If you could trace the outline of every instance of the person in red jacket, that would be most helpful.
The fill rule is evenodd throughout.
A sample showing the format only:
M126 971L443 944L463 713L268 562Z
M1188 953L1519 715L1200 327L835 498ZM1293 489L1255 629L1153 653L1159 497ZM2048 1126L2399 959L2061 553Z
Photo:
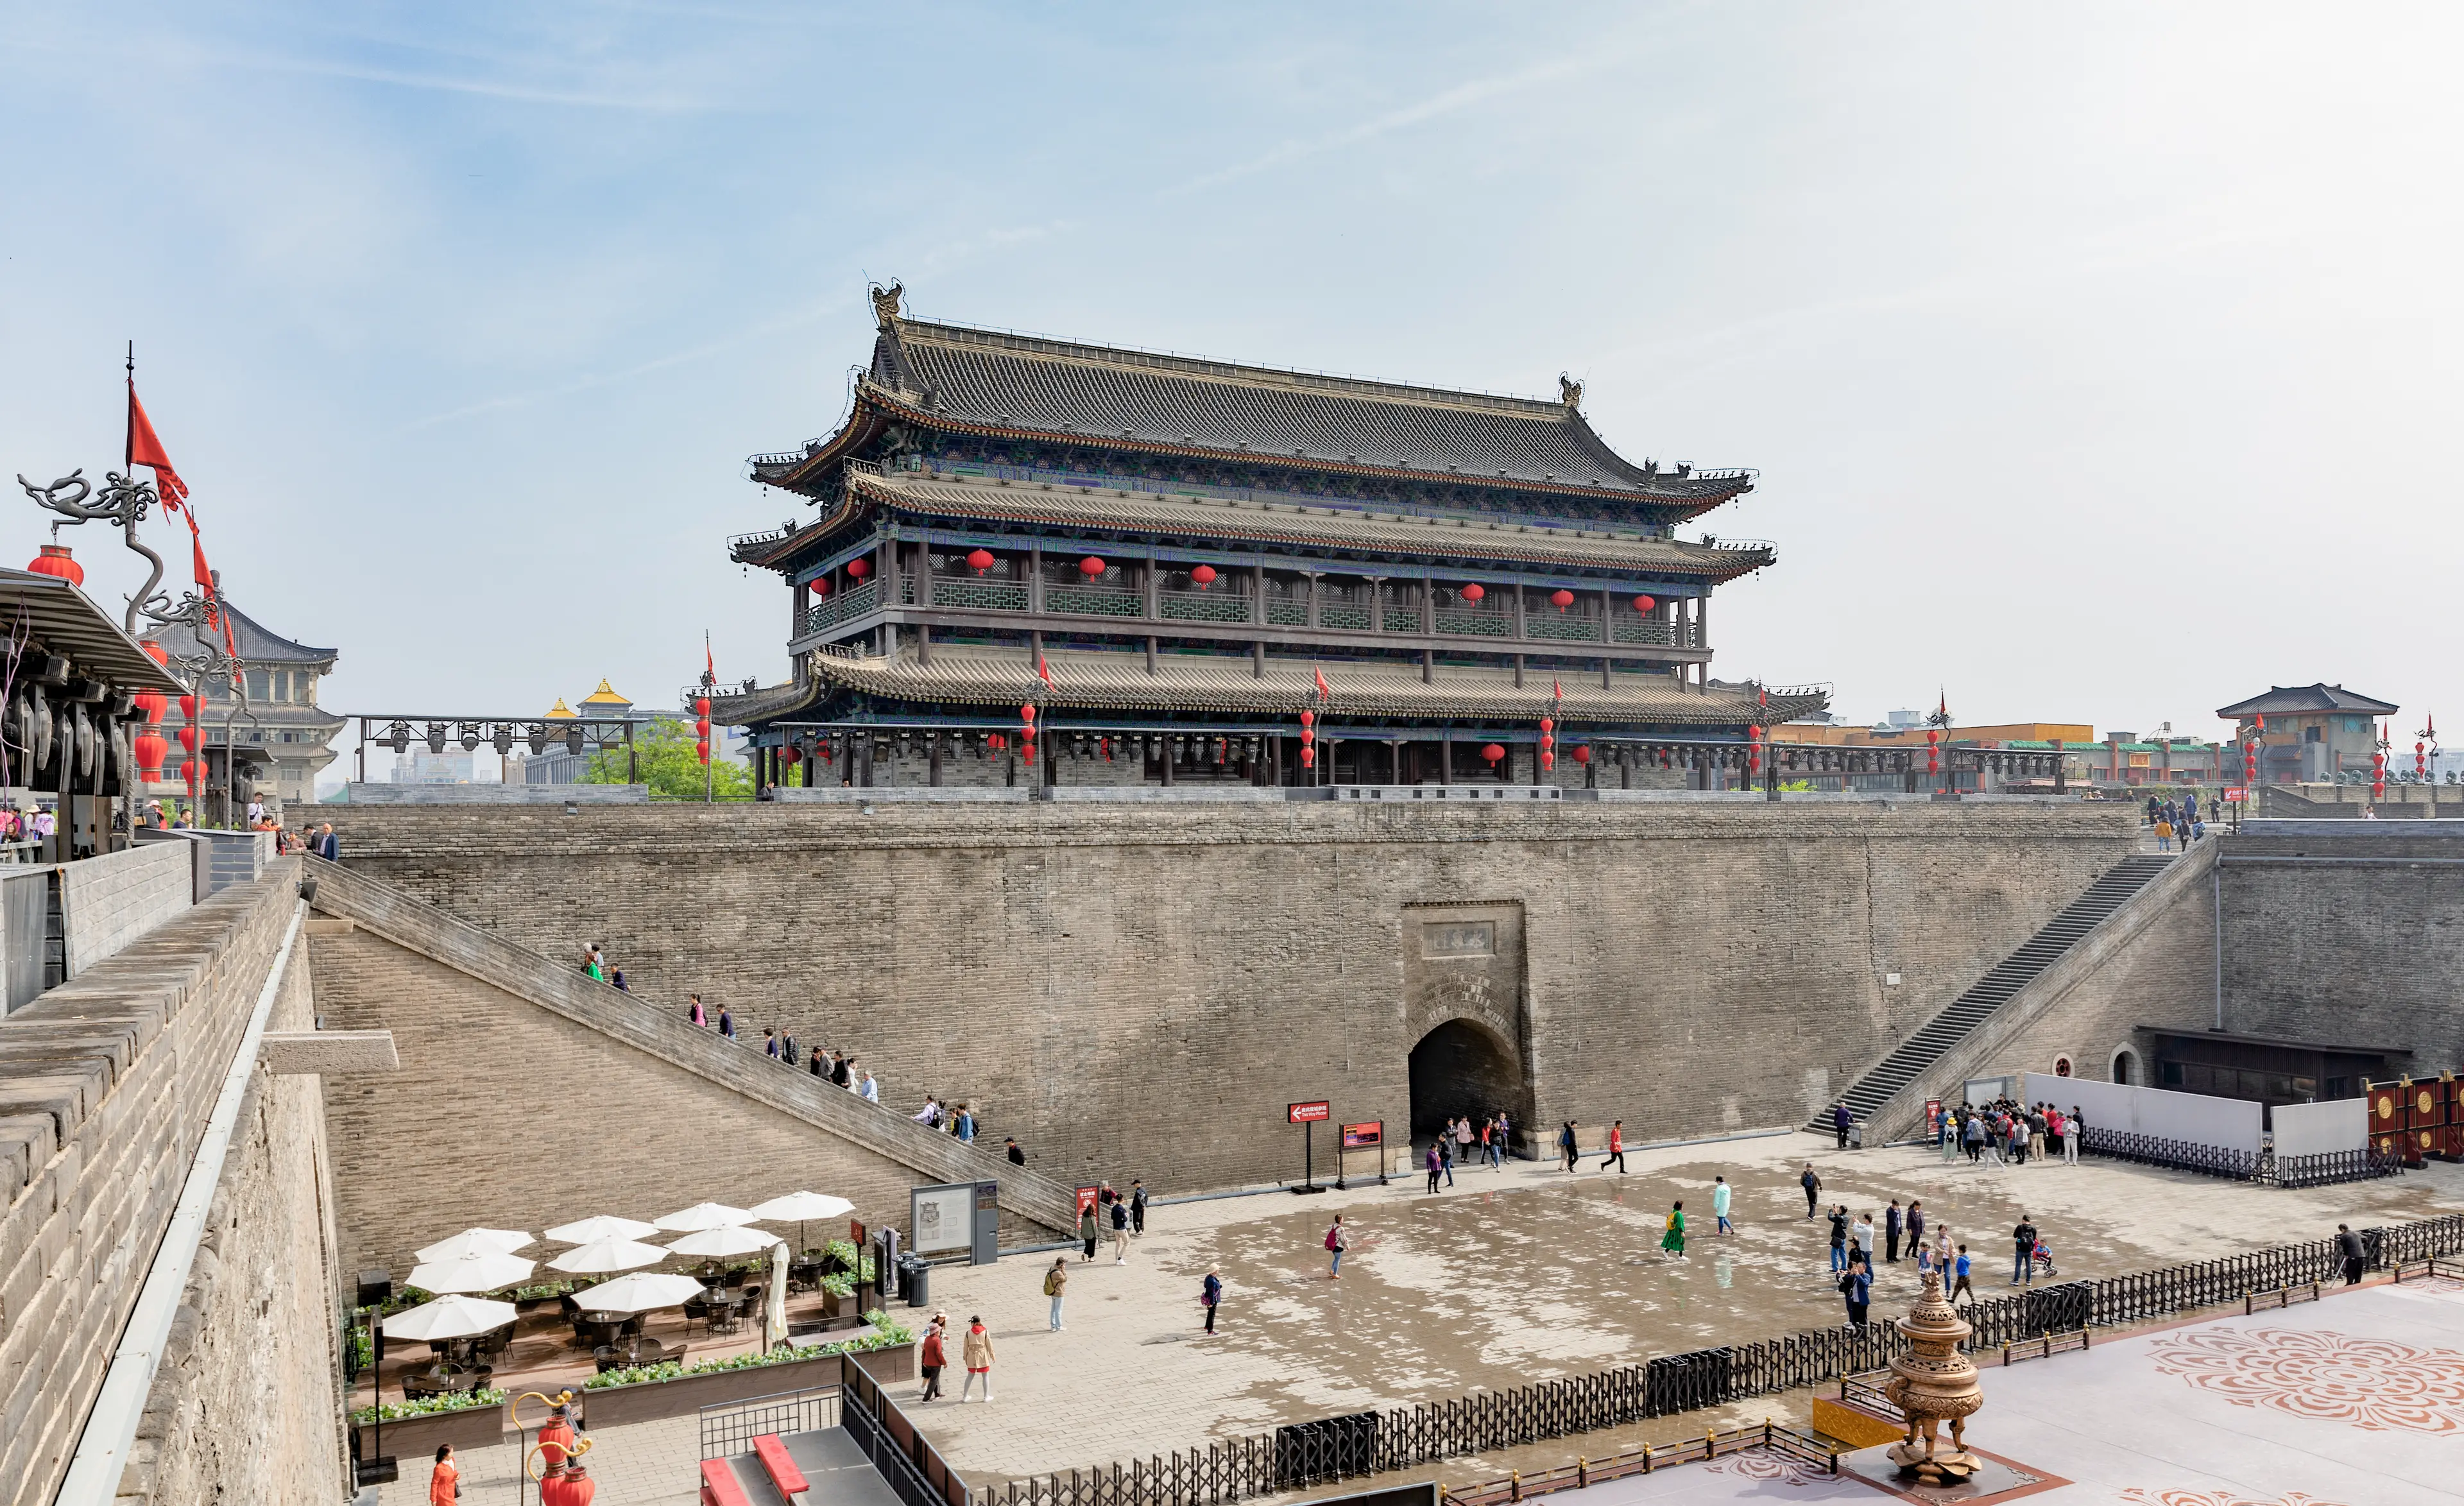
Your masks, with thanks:
M1622 1144L1622 1119L1614 1122L1608 1136L1608 1148L1602 1163L1604 1168L1609 1163L1614 1163L1620 1174L1626 1174Z
M918 1398L919 1402L927 1402L940 1397L940 1376L945 1365L944 1334L947 1318L945 1312L935 1311L921 1342L918 1363L926 1382L925 1387Z

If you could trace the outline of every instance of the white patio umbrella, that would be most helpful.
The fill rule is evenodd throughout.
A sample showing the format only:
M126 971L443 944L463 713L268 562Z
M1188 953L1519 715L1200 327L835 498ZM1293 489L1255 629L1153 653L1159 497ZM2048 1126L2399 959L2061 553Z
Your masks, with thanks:
M656 1229L680 1232L693 1232L757 1222L756 1215L749 1210L708 1202L666 1215L656 1221Z
M509 1254L533 1243L535 1238L524 1231L473 1228L416 1251L416 1258L422 1262L449 1261L472 1252Z
M804 1226L806 1222L845 1217L852 1211L853 1204L843 1198L807 1191L798 1191L780 1196L758 1205L751 1210L757 1220L762 1222L781 1222L795 1221L799 1227L798 1248L804 1247Z
M655 1264L667 1257L668 1251L660 1247L626 1238L609 1236L596 1239L567 1251L545 1263L552 1269L572 1273L611 1273Z
M382 1327L387 1337L410 1340L441 1340L491 1332L516 1320L517 1311L512 1303L460 1296L447 1296L383 1318Z
M701 1283L691 1276L645 1272L636 1272L573 1294L576 1301L586 1312L631 1313L680 1305L702 1291Z
M668 1251L678 1254L720 1257L746 1253L765 1248L774 1242L775 1236L738 1226L723 1226L687 1235L671 1242L667 1248Z
M542 1237L548 1241L575 1245L583 1245L607 1238L637 1240L657 1230L657 1226L646 1222L609 1215L596 1215L547 1229Z
M492 1291L522 1281L532 1273L536 1264L529 1259L501 1253L472 1251L454 1258L421 1263L412 1270L407 1280L410 1286L440 1294L475 1293Z
M790 1255L786 1245L781 1241L773 1246L770 1255L770 1277L766 1291L763 1322L764 1353L768 1353L787 1339L788 1327L785 1303Z

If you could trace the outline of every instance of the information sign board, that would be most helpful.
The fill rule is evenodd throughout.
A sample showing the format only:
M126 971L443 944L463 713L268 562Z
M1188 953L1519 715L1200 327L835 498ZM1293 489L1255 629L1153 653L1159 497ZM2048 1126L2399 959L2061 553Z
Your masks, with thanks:
M1331 1102L1326 1100L1310 1102L1292 1103L1287 1106L1287 1122L1294 1124L1304 1124L1329 1120L1331 1117Z
M1342 1146L1345 1150L1382 1146L1382 1121L1372 1121L1366 1123L1347 1124L1342 1127Z

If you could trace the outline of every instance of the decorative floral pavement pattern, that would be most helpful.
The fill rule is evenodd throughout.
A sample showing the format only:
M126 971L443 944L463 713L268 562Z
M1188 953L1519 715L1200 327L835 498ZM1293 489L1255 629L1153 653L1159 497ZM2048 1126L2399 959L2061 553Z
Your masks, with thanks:
M2206 1327L2167 1336L2152 1345L2151 1358L2160 1373L2181 1376L2192 1385L2244 1406L2264 1406L2303 1418L2345 1422L2366 1430L2403 1429L2439 1434L2464 1428L2464 1351L2418 1348L2391 1340L2358 1338L2331 1331Z

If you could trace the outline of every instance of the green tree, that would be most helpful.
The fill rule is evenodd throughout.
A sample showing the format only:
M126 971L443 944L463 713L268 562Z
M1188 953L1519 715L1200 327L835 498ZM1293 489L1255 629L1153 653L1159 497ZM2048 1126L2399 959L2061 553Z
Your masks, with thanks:
M678 718L664 717L636 727L633 754L637 776L632 782L648 785L652 800L703 800L705 793L705 771L696 754L696 740L692 724ZM708 769L711 797L719 801L750 801L753 797L750 772L740 762L715 756ZM627 751L621 744L596 751L579 784L627 784Z

